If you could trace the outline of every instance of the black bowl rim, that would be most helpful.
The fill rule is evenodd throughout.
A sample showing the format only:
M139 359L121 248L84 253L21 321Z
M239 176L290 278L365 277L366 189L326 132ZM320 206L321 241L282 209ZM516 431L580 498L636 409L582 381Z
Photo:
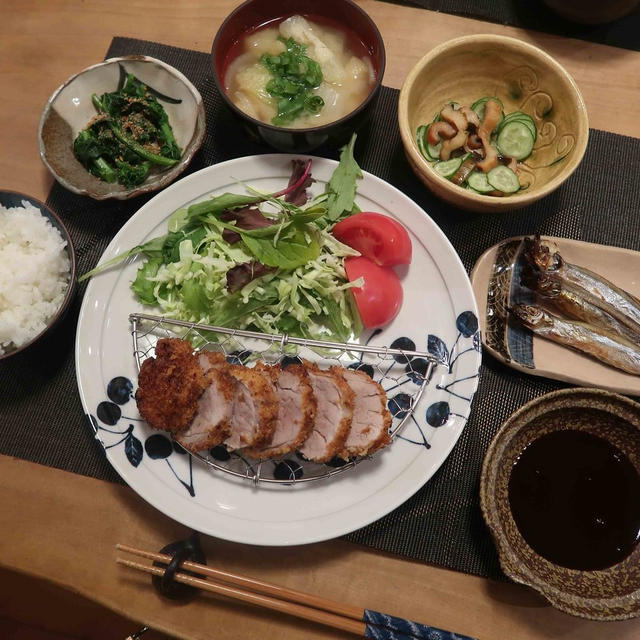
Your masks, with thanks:
M369 23L376 37L380 52L380 64L373 87L365 99L353 110L339 119L315 127L299 128L292 128L280 127L255 119L237 107L227 95L222 82L218 75L216 67L213 60L221 34L230 20L246 6L256 1L254 0L245 0L228 15L221 24L217 32L212 45L211 54L214 81L217 89L225 103L236 115L256 126L274 132L284 132L301 135L318 133L345 123L365 109L377 94L381 86L386 66L386 53L383 38L377 26L371 17L358 5L352 0L340 0L361 13L365 21Z
M66 311L75 293L76 281L76 260L75 249L69 232L59 215L43 202L25 193L7 189L0 189L0 198L6 194L16 196L29 202L36 207L46 216L54 220L65 241L70 260L69 281L64 299L55 314L51 317L42 331L29 341L13 350L7 353L0 354L0 362L25 350L36 342L46 334L59 320Z

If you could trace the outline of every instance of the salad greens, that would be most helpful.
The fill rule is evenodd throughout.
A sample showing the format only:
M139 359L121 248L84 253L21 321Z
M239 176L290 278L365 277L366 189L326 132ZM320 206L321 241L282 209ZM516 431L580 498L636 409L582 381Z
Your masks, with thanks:
M93 276L131 256L142 254L145 258L131 287L139 302L156 307L166 317L204 324L254 329L269 333L284 333L302 337L344 341L361 332L362 326L348 289L363 285L360 280L348 282L343 265L344 257L360 254L332 237L330 230L336 220L357 211L354 202L356 181L362 174L353 156L355 133L350 143L343 148L339 164L328 183L326 192L298 206L303 186L310 184L311 159L304 163L298 159L288 187L273 194L261 193L248 186L246 194L225 193L176 211L170 216L166 234L139 245L84 274L79 282Z
M356 180L361 178L362 174L360 168L354 158L353 154L356 136L354 135L348 144L343 148L341 152L339 165L334 172L328 184L327 213L329 220L335 221L344 216L353 213L354 201L356 189Z
M74 155L90 173L107 182L118 182L127 188L143 182L153 165L168 167L175 165L181 157L181 151L176 141L166 113L156 96L172 102L177 102L150 89L131 74L126 74L121 66L121 75L118 88L115 92L105 93L101 96L93 94L91 99L98 113L78 135L73 143Z

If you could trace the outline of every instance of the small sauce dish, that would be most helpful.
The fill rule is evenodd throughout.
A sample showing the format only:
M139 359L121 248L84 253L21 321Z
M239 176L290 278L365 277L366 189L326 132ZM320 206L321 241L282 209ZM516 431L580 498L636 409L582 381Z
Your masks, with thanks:
M629 398L603 390L576 388L549 393L526 404L507 419L490 444L483 463L480 486L480 502L483 516L496 545L502 569L509 578L537 589L556 608L576 616L602 621L627 619L640 615L640 405Z

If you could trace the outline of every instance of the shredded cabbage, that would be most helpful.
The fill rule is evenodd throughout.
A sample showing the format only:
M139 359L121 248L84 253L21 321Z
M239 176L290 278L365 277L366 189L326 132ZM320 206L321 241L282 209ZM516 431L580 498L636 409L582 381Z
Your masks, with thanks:
M155 264L152 257L142 265L132 287L135 292L141 278L152 284L154 302L164 316L189 322L246 329L256 329L265 333L286 334L315 339L346 341L363 330L350 298L349 288L363 285L360 281L348 282L343 265L343 257L359 255L356 251L339 242L325 229L316 229L316 238L320 247L320 254L316 258L292 270L279 269L251 281L236 292L230 293L227 288L227 272L235 266L251 261L253 257L240 242L230 245L222 236L222 227L214 223L205 223L206 235L195 248L189 238L179 243L179 261ZM153 275L148 274L150 265L156 268Z

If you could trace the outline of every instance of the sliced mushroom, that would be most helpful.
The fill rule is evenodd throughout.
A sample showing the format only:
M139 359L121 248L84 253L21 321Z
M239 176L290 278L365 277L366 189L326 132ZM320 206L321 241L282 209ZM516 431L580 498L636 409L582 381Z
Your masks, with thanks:
M483 119L477 132L484 148L485 157L477 166L482 172L487 172L498 164L498 155L496 150L490 144L490 137L491 133L498 123L500 119L501 111L500 105L494 100L488 100L485 104L485 109Z
M469 157L464 161L454 175L450 179L454 184L461 185L465 181L471 172L475 169L476 163L475 159L473 157Z
M501 113L501 105L495 101L490 99L485 104L484 116L478 130L478 134L481 139L485 137L488 139L492 132L499 122Z
M443 141L440 151L440 160L443 161L450 159L452 152L460 148L463 148L466 143L468 135L465 130L460 130L452 139Z
M473 110L466 106L461 106L460 111L465 117L467 121L468 125L472 125L476 128L480 126L480 121L477 114ZM469 129L469 126L466 127Z
M455 150L464 147L468 136L467 129L468 123L466 118L462 111L454 109L451 104L447 104L440 114L440 117L451 124L458 130L454 137L443 142L440 152L440 160L445 161L451 157L451 153Z
M454 126L458 132L466 130L468 123L464 113L460 110L454 109L451 104L447 104L440 113L440 119L448 122Z
M456 135L457 129L447 122L445 121L437 121L428 126L426 133L426 139L429 144L434 145L438 144L440 141L452 138Z
M489 144L485 144L487 145L483 145L485 150L485 155L484 159L477 163L477 167L480 171L487 172L493 168L498 165L498 155L496 149Z
M467 139L467 142L465 146L465 151L472 151L484 148L481 140L477 134L470 134Z

